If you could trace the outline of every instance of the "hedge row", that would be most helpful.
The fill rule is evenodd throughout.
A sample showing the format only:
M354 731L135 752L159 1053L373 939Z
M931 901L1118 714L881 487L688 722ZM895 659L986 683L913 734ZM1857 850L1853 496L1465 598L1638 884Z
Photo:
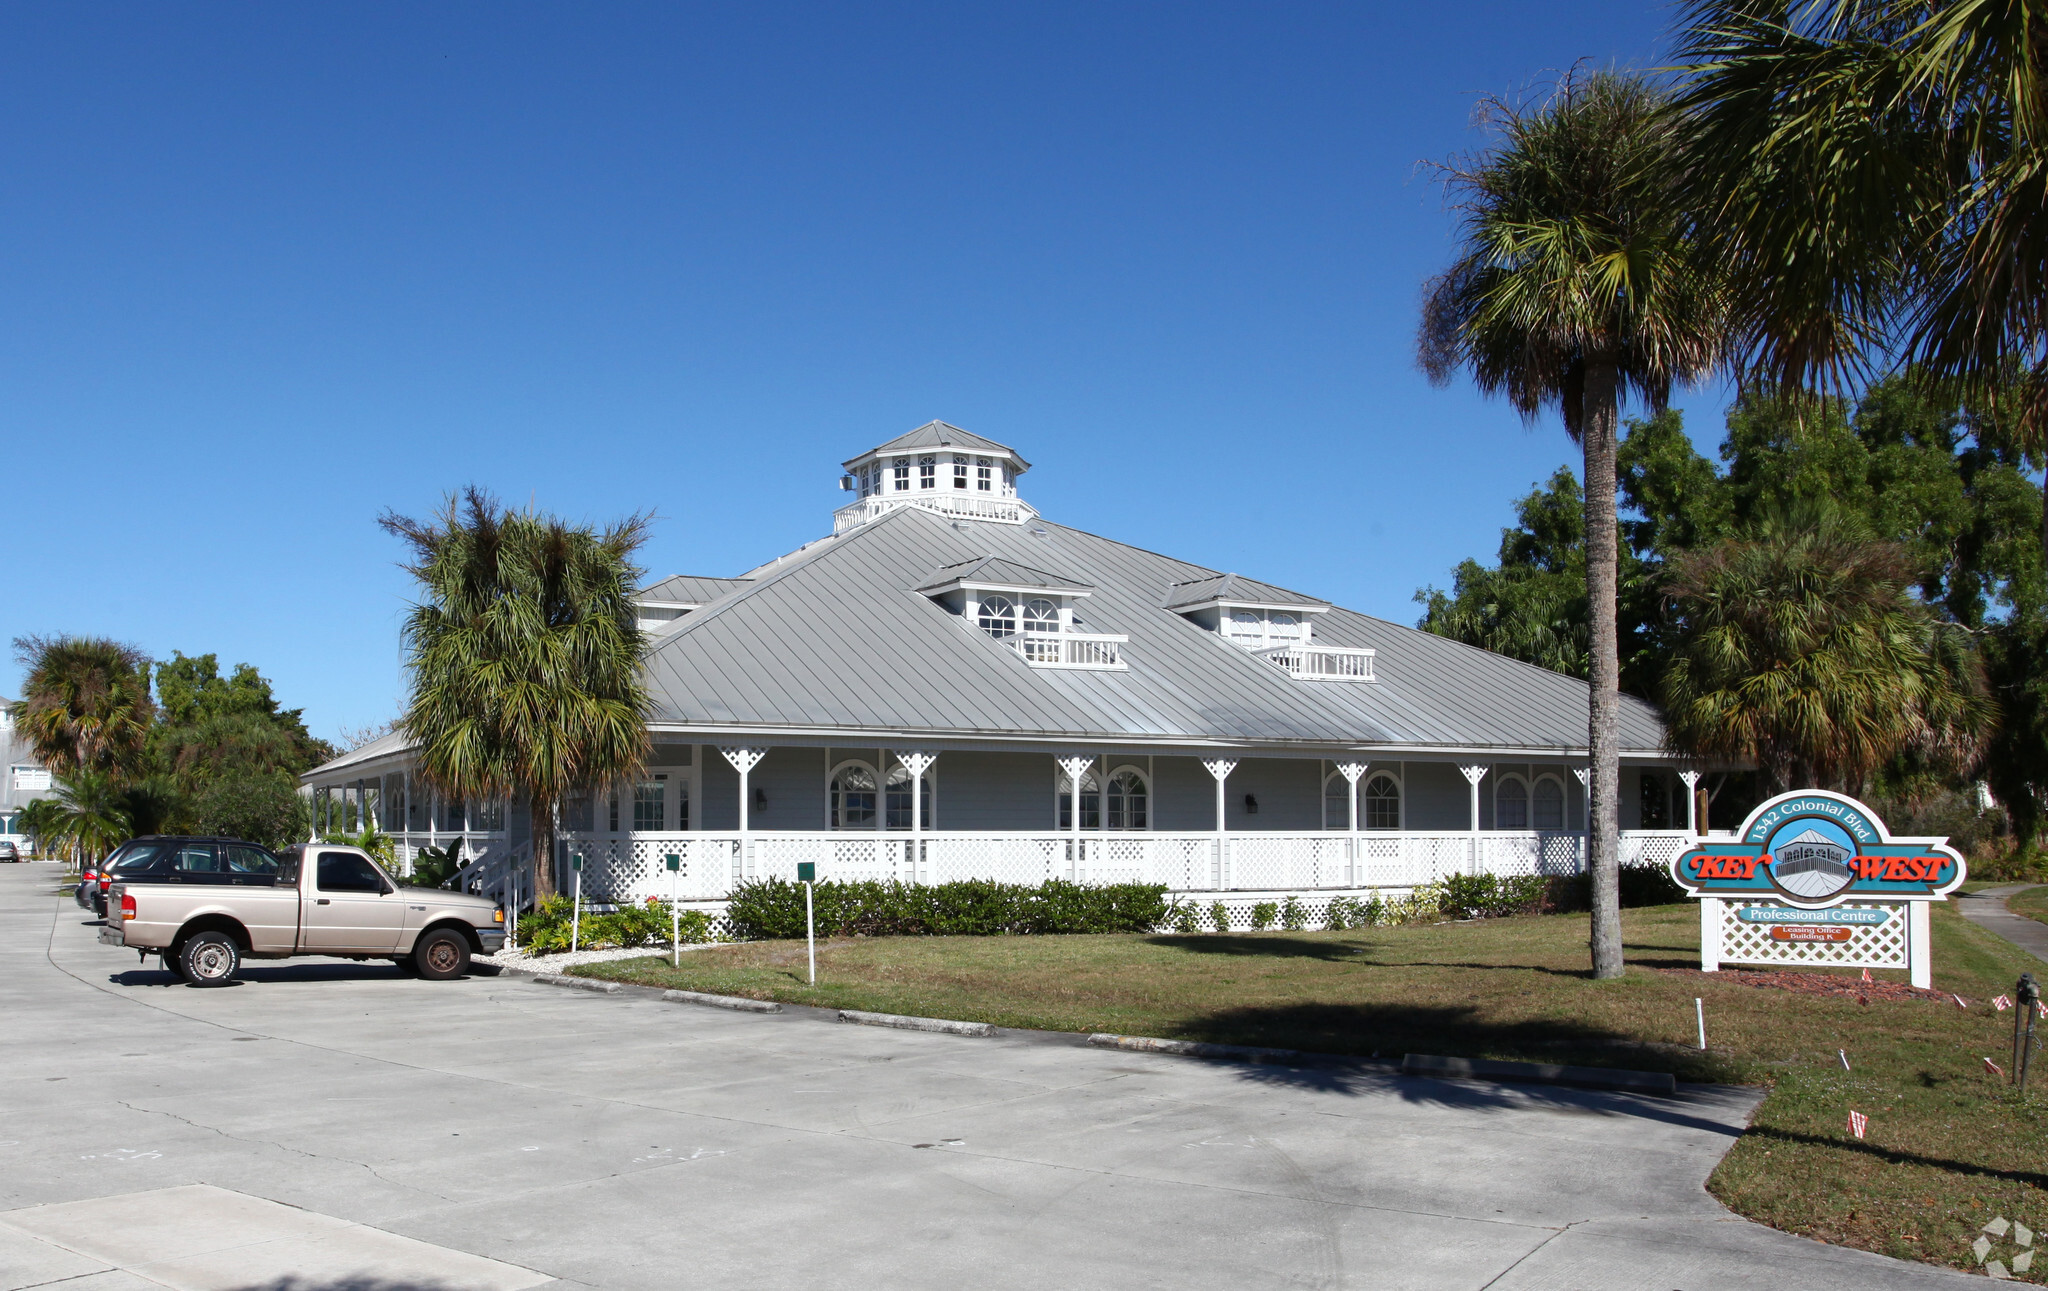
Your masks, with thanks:
M961 881L928 886L889 882L846 882L827 880L814 885L815 928L819 935L1008 935L1149 932L1164 920L1168 907L1165 885L1141 884L1084 885L1056 879L1035 887L986 881ZM779 879L746 882L733 891L727 913L734 937L744 940L801 938L806 934L804 885Z

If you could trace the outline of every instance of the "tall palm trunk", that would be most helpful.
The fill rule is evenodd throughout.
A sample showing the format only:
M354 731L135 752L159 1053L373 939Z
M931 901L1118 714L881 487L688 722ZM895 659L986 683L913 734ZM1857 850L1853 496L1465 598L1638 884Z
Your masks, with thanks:
M532 894L535 904L556 892L553 864L555 840L554 804L535 796L530 802L529 818L535 874L535 881Z
M1581 418L1585 481L1584 503L1590 643L1589 748L1591 764L1588 807L1589 865L1591 881L1591 955L1595 979L1619 978L1623 970L1618 884L1619 715L1617 601L1618 576L1616 490L1618 372L1613 362L1592 362L1586 368Z

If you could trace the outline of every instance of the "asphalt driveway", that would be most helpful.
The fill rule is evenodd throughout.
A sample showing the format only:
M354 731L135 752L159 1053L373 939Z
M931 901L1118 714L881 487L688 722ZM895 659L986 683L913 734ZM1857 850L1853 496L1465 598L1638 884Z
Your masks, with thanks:
M1960 1275L1784 1236L1729 1215L1701 1187L1756 1101L1754 1090L1688 1086L1677 1100L1401 1078L1388 1071L1251 1066L1096 1050L1041 1036L961 1039L571 992L511 976L435 984L337 960L249 966L244 985L196 991L106 946L43 866L11 866L0 882L0 1291L60 1283L69 1291L146 1288L729 1287L1620 1288L1672 1291L1959 1286Z

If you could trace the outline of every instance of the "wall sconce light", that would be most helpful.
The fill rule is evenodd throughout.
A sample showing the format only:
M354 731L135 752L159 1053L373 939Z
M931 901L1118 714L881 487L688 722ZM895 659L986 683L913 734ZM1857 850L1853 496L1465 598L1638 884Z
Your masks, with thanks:
M1258 810L1258 803L1255 795L1248 793L1244 797L1244 807L1247 814L1257 814Z
M764 789L756 787L754 791L754 807L758 810L765 810L767 803L767 798Z

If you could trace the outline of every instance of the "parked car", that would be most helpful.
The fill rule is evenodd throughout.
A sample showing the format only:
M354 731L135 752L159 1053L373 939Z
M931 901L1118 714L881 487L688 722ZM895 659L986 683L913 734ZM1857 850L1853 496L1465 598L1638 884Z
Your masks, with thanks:
M448 980L467 973L472 955L496 952L504 945L504 913L490 898L429 888L400 887L361 848L303 843L278 854L239 839L163 838L135 840L115 863L101 942L161 956L165 966L195 986L218 986L234 979L242 960L317 955L359 960L385 959L430 980Z
M15 843L11 841L0 841L0 862L12 863L19 862L24 859Z

